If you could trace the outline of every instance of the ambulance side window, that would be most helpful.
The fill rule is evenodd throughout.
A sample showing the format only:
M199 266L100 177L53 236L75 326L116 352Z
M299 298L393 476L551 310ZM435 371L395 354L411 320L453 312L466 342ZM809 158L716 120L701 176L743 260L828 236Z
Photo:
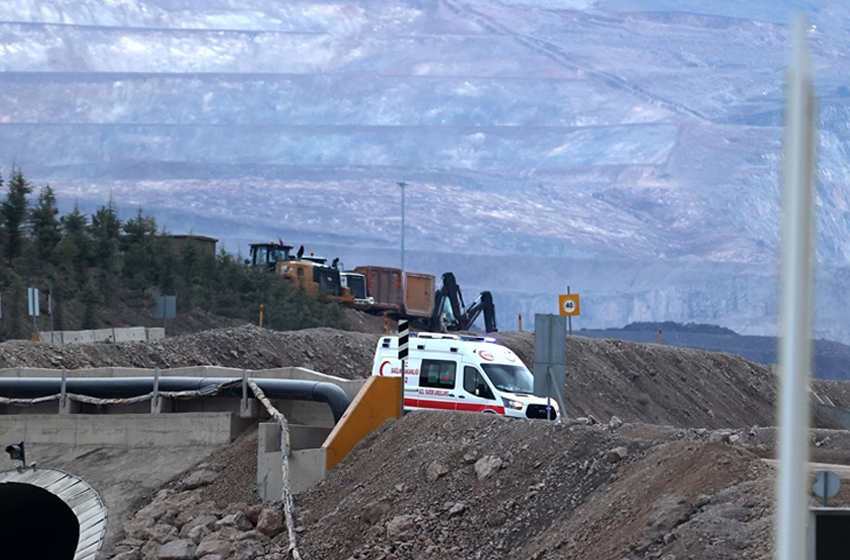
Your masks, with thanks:
M456 372L456 363L452 361L423 359L420 369L420 387L428 387L446 389L453 389L455 386Z
M465 366L464 371L464 390L468 393L483 398L494 400L494 397L485 380L477 368L470 366Z

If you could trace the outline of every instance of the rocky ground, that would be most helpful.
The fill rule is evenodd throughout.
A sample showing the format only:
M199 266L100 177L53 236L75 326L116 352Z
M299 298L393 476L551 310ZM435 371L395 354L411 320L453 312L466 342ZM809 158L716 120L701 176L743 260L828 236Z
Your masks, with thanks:
M636 560L640 558L679 559L769 558L771 554L770 533L774 445L774 377L770 370L733 356L663 346L570 337L568 346L567 410L573 420L562 424L517 420L468 413L417 412L387 423L365 440L315 488L296 497L295 529L300 555L306 559L371 559L480 558ZM123 560L177 559L234 560L287 558L288 539L281 520L279 504L259 504L255 491L256 431L251 431L152 495L124 522L125 534L108 556ZM366 377L382 324L371 324L358 333L320 329L280 334L245 325L172 338L152 344L96 344L64 347L18 342L0 344L0 367L182 366L208 364L254 369L296 365L347 378ZM812 432L813 460L850 464L850 437L825 417L816 416L817 429ZM534 346L531 333L501 333L498 338L530 364ZM815 392L840 406L847 406L849 392L843 382L815 383ZM850 493L843 489L832 504L850 504ZM850 484L849 468L833 466Z

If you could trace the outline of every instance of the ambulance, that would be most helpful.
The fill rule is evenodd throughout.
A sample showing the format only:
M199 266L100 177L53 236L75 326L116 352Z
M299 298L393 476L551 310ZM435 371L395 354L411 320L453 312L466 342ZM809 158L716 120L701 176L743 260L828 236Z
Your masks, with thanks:
M533 395L533 376L518 357L509 349L497 343L491 338L430 333L411 333L409 339L409 352L404 371L404 407L406 411L418 409L435 409L483 412L521 418L558 419L559 413L556 403L547 403L547 399ZM378 376L397 376L401 374L401 362L398 358L398 336L382 336L377 343L372 374Z

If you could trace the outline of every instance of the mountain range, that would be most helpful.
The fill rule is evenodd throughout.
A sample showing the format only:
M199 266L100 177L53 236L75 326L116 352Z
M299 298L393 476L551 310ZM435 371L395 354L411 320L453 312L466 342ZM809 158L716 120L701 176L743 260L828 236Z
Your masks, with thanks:
M808 15L820 108L819 136L817 337L850 342L846 319L850 250L850 165L849 7L838 1L552 0L248 0L237 4L216 0L197 6L176 0L119 0L115 1L25 0L0 5L0 161L19 166L36 185L50 183L66 212L76 203L89 213L113 198L124 217L142 207L170 232L215 236L227 251L246 253L249 242L279 240L342 260L345 265L401 265L401 182L405 182L405 268L436 275L453 270L469 302L481 289L493 291L502 330L516 327L520 313L529 329L536 313L557 312L557 295L569 288L583 297L576 327L603 328L644 321L717 323L743 334L774 335L784 74L790 55L790 22L795 11Z

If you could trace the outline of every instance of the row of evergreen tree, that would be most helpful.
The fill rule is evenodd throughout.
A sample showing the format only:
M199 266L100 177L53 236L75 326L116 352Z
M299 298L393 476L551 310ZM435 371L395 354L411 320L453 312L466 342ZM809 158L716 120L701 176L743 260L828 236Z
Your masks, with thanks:
M281 330L326 326L346 328L342 307L324 297L312 297L298 289L293 289L284 278L247 266L240 256L234 256L222 250L214 255L186 243L178 252L166 231L158 231L156 220L139 209L131 219L122 222L113 199L90 215L83 214L77 203L70 213L60 216L54 191L48 184L40 188L33 201L34 186L19 168L13 167L7 181L0 176L0 191L5 186L8 192L0 205L0 249L3 259L0 275L3 318L0 322L0 339L29 338L33 329L27 318L27 287L34 287L51 294L52 326L55 330L91 329L106 326L126 326L141 317L150 316L157 295L177 295L178 314L197 308L227 318L256 321L260 303L265 305L265 326Z

